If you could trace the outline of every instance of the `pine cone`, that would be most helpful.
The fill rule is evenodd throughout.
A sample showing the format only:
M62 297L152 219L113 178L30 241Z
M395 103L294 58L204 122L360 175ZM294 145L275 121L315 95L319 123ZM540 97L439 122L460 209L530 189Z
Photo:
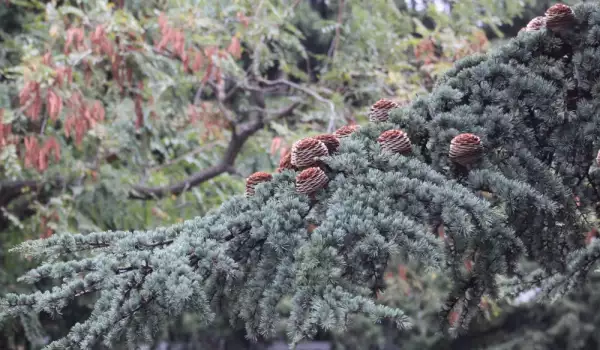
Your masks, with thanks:
M308 195L311 195L315 193L326 186L329 180L327 176L323 170L318 167L312 167L307 169L306 169L296 176L296 188L297 192Z
M255 192L255 186L263 182L267 182L272 180L272 175L268 173L264 172L255 172L247 178L246 183L246 195L253 195Z
M449 157L452 161L464 166L471 164L480 158L483 153L483 147L480 138L477 136L469 133L465 133L454 137L451 141Z
M335 135L331 134L323 134L315 136L313 138L318 140L322 142L327 147L329 155L331 155L338 151L340 145L340 141L339 140Z
M564 4L559 3L554 5L547 10L545 14L546 20L546 27L551 30L558 32L563 31L573 26L575 22L575 17L572 9L568 6Z
M335 135L339 138L347 137L348 136L359 129L361 127L358 125L346 125L348 126L344 126L335 131Z
M291 157L291 164L299 168L303 168L313 166L318 164L316 158L321 157L327 156L329 154L326 145L322 142L314 138L309 137L298 141L292 146Z
M384 132L378 137L377 141L381 144L381 149L389 151L395 153L405 154L411 152L411 142L406 133L400 130L389 130Z
M289 151L280 159L279 166L276 172L280 173L287 169L294 170L298 170L294 166L291 161L291 155L292 155L291 151Z
M541 29L546 26L546 18L542 16L538 16L538 17L533 18L527 25L525 29L527 31L536 31Z
M369 120L372 122L383 122L388 120L389 116L389 112L394 109L400 106L397 103L390 100L385 99L381 99L371 106L369 113Z

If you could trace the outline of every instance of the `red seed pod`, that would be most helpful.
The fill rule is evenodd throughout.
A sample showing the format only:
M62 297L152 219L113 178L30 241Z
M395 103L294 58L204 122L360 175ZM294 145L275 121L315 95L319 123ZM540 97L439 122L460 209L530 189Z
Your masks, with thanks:
M358 125L346 125L348 126L344 126L335 131L335 135L339 138L341 138L346 137L350 135L354 132L358 130L361 127Z
M385 99L381 99L371 106L369 113L369 120L372 122L383 122L388 120L390 111L398 107L400 105L393 101Z
M340 145L340 141L339 140L335 135L331 134L323 134L315 136L313 138L318 140L322 142L327 147L329 155L331 155L338 151Z
M246 183L246 195L250 196L254 194L255 192L255 187L260 183L267 182L272 180L272 175L268 173L264 172L255 172L247 178Z
M291 164L299 168L304 168L313 166L318 164L318 160L316 158L327 156L329 154L326 146L323 142L311 137L300 140L293 144L291 154Z
M557 32L563 31L568 29L572 27L575 23L575 18L573 10L569 6L559 3L554 5L547 10L545 14L546 20L546 27L551 30Z
M525 29L527 31L536 31L541 29L546 26L546 18L542 16L538 16L538 17L533 18L527 25Z
M318 167L312 167L302 171L301 173L296 176L296 188L297 192L308 195L312 195L321 189L326 187L329 181L328 177L323 170Z
M483 147L480 138L477 136L469 133L465 133L454 137L451 141L449 156L450 160L461 165L466 166L471 164L478 160L483 155Z
M401 130L389 130L384 132L379 136L377 140L380 144L382 149L394 153L398 153L403 154L410 153L412 149L411 142L406 133Z

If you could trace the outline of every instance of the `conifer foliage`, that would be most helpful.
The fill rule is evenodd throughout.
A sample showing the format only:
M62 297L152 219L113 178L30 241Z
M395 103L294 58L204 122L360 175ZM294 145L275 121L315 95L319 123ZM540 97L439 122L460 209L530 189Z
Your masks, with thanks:
M562 7L548 9L545 21L535 20L539 30L526 30L493 53L465 58L450 70L430 95L417 98L410 105L392 109L387 116L363 127L347 126L335 132L340 147L331 147L332 136L299 140L277 174L249 183L247 196L237 196L208 215L173 226L138 232L102 232L90 234L57 234L47 239L25 242L17 250L44 263L22 278L30 283L49 276L61 282L54 290L26 295L6 295L0 305L2 318L46 312L57 314L70 300L97 292L98 298L91 316L47 348L88 348L99 342L110 343L124 334L132 341L148 336L168 318L188 310L198 313L207 324L217 315L226 315L233 325L243 325L250 338L269 337L276 331L278 302L291 295L294 307L288 322L292 343L314 336L319 328L344 328L349 314L358 313L394 321L401 328L411 324L403 309L383 305L376 300L389 259L398 252L450 276L453 283L440 316L451 331L464 327L475 314L482 297L498 298L500 290L497 276L511 277L521 286L525 280L541 285L546 295L559 295L583 280L600 256L598 239L584 246L584 232L589 231L599 197L600 174L595 163L600 137L600 64L600 4L582 4L567 11ZM532 275L523 275L517 261L527 257L543 267ZM76 258L65 262L58 258L68 254Z

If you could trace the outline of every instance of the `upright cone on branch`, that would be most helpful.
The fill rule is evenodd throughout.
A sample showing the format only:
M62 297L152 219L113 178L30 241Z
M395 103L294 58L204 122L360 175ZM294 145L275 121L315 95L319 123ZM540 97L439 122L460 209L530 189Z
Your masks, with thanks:
M246 190L245 192L247 196L253 195L255 192L255 187L260 183L267 182L272 180L272 175L268 173L264 172L255 172L247 178L246 183Z
M297 170L295 166L292 164L291 159L291 151L289 151L280 159L279 166L276 172L280 173L287 169L293 170Z
M466 166L471 164L478 160L483 154L483 146L479 137L473 134L467 133L459 134L451 140L449 155L450 160L461 165Z
M302 171L301 173L296 176L296 188L297 192L308 195L313 195L318 191L323 188L328 184L329 180L327 176L323 170L318 167L312 167Z
M563 31L568 29L572 27L575 23L575 18L573 10L569 6L559 3L552 6L547 10L545 14L546 20L546 27L551 30L557 32Z
M329 155L331 155L337 152L339 148L340 144L339 140L335 135L331 134L323 134L315 136L313 138L318 140L322 142L327 147Z
M359 129L361 127L358 125L347 125L345 126L344 126L335 131L335 135L339 138L347 137Z
M406 133L401 130L389 130L384 132L379 136L377 140L380 144L382 149L390 152L395 153L405 154L410 153L412 149L411 142Z
M396 102L389 100L385 99L381 99L371 106L369 113L369 120L372 122L383 122L389 120L389 112L400 106Z
M304 168L314 166L318 164L318 159L316 158L327 156L329 153L325 144L317 139L309 137L300 140L293 144L291 154L291 164L299 168Z
M536 31L541 29L546 26L546 18L542 16L538 16L538 17L533 18L527 25L525 29L527 31Z

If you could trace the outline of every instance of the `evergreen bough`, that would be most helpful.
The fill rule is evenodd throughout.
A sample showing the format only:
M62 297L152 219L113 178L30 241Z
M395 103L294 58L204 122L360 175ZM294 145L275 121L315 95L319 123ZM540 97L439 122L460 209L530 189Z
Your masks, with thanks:
M102 232L87 234L57 234L47 239L24 242L17 250L44 263L21 278L31 283L47 277L61 281L60 287L27 295L6 295L0 305L0 318L23 317L45 311L57 316L72 299L99 292L93 311L85 322L75 325L67 336L48 345L47 349L88 348L101 341L111 345L124 332L131 342L150 337L169 318L191 310L209 325L217 315L223 315L235 326L243 325L250 338L273 336L278 321L276 307L283 298L292 296L293 309L288 322L292 343L314 336L319 328L343 330L350 314L361 313L375 320L392 319L401 329L411 323L401 308L386 307L374 297L384 286L383 275L390 258L399 252L450 277L453 282L440 317L452 332L467 325L477 311L482 296L496 298L508 290L498 282L510 280L515 291L541 286L544 296L558 297L583 281L600 256L598 239L585 246L583 234L591 229L600 196L600 175L596 161L600 135L600 4L582 4L570 9L549 10L551 29L540 19L504 46L487 55L475 55L457 62L429 96L419 97L409 105L395 108L363 127L345 127L337 132L339 147L325 144L332 136L315 138L301 144L272 177L261 175L249 184L247 195L239 195L207 215L174 226L134 232ZM521 271L519 262L526 257L541 267L532 273Z

